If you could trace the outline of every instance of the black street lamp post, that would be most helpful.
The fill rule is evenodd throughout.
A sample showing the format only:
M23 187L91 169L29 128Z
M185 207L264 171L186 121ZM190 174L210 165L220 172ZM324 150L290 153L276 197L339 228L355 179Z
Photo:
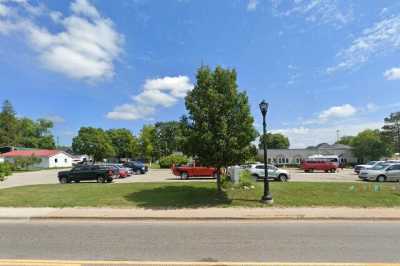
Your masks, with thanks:
M264 159L264 193L262 198L261 201L267 204L271 204L273 203L273 199L269 189L268 171L267 160L267 149L266 122L266 115L268 111L269 104L264 100L259 104L259 105L263 118L263 139Z

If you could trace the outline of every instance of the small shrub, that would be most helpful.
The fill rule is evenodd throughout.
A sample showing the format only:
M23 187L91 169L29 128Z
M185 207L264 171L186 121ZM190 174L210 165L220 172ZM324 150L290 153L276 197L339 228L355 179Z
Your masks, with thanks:
M255 181L256 182L254 178L248 170L245 170L240 173L239 181L239 185L241 188L248 187L250 188L251 187L255 185Z
M173 154L168 156L162 157L159 160L159 164L161 168L169 168L174 164L187 164L189 159L185 156L183 155Z
M11 175L12 171L12 165L10 163L4 162L6 163L1 163L0 166L0 177L4 177L3 178L6 176Z
M227 189L231 187L233 183L231 181L230 177L226 175L221 175L221 185L223 189Z

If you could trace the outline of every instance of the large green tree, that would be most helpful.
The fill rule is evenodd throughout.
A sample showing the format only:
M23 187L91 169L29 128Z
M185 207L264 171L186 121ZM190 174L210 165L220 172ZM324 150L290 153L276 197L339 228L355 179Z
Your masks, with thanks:
M336 144L340 144L347 145L351 146L352 144L353 139L354 141L354 136L342 136L339 141L336 142Z
M391 155L391 149L389 145L382 139L381 134L379 130L372 130L368 129L359 133L357 136L355 136L351 142L351 146L353 147L353 153L360 161L365 162L371 160L378 160L382 158L382 157L386 157Z
M245 92L239 92L236 80L237 75L235 70L227 69L218 66L214 71L207 67L201 67L197 73L197 81L193 90L189 92L185 100L186 107L188 111L188 115L186 122L188 130L187 143L186 147L191 155L197 157L201 163L218 168L217 186L219 192L221 190L220 168L230 165L237 164L243 162L251 156L251 142L256 138L257 133L253 126L253 118L251 115L247 96Z
M157 122L154 127L155 133L155 141L154 145L155 155L157 159L163 156L167 156L175 152L182 151L183 136L182 129L180 122L176 121L170 121L166 122Z
M0 113L0 146L12 146L17 145L18 139L18 120L16 116L16 113L10 101L7 100L3 102L2 110Z
M259 149L263 149L263 145L266 138L267 142L266 143L268 149L288 149L290 145L290 143L288 137L284 136L283 134L277 133L267 133L265 137L261 136L260 135Z
M3 105L2 111L0 114L0 146L22 146L32 148L51 149L55 149L55 143L53 135L51 134L51 130L54 124L50 121L45 119L39 119L35 121L26 117L18 118L11 103L9 101L5 101Z
M155 127L152 125L144 125L139 135L139 141L140 153L143 158L147 161L151 163L155 157L155 144L156 140Z
M110 140L115 151L116 155L119 159L124 158L134 158L138 156L139 154L139 143L137 139L132 133L130 130L126 129L111 129L107 131L107 134Z
M73 138L72 148L74 153L81 154L86 154L92 156L94 161L98 161L115 156L115 151L113 147L112 143L108 135L103 129L90 127L81 127L79 131L77 136Z
M384 120L384 125L382 129L382 136L384 140L385 141L390 144L393 150L399 153L400 153L400 112L394 112L396 113L391 113L390 116L386 117Z

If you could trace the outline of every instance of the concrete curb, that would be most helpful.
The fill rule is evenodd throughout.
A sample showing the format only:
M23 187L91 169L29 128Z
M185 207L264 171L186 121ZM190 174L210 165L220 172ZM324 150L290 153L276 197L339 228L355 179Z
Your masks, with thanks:
M250 221L259 222L266 221L264 222L271 221L378 221L400 221L400 217L263 217L257 218L223 217L178 217L83 217L78 216L64 217L57 216L53 217L30 217L22 218L24 217L10 218L0 218L0 220L20 220L43 221L74 221L78 220L83 221L183 221L193 222L198 221Z
M148 220L155 221L260 221L280 221L278 220L297 221L330 220L367 221L400 221L400 208L373 208L369 209L363 208L319 208L314 208L228 208L179 209L157 210L136 208L128 209L98 208L0 208L0 220L98 220L111 221L109 220L140 221Z

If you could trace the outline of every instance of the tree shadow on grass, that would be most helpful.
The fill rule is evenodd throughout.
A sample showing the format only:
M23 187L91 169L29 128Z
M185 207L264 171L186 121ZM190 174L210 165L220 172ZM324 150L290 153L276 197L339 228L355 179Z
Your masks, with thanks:
M129 194L125 198L125 199L134 203L138 207L154 209L166 209L189 208L211 207L227 205L231 203L231 201L227 196L225 192L218 193L215 188L187 186L181 186L170 185L166 186L143 190Z

